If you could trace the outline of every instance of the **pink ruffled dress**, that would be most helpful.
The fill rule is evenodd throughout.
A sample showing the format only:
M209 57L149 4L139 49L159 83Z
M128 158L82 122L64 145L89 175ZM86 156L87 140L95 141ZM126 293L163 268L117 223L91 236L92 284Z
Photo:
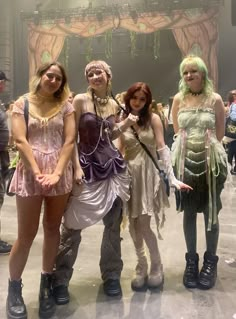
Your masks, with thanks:
M47 121L43 121L30 115L29 112L28 127L28 141L32 149L36 161L41 172L42 173L50 174L53 173L58 162L59 157L64 141L64 118L75 110L71 104L66 102L55 115ZM56 196L65 194L70 192L72 188L73 175L72 168L72 162L69 161L58 183L50 190L45 191L41 188L40 184L36 182L32 171L24 166L23 162L20 160L16 168L10 187L10 191L22 197L33 196ZM13 113L16 113L24 115L24 102L22 98L13 106Z

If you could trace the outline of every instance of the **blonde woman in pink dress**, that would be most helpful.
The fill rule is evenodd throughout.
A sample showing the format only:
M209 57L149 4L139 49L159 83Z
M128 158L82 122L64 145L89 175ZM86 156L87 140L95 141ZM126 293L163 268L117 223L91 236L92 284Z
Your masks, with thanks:
M75 127L74 110L71 104L67 102L69 89L64 68L57 62L43 64L37 71L35 76L31 81L29 94L19 98L15 103L12 114L12 124L13 136L21 157L11 183L10 191L16 193L16 200L18 219L18 237L13 247L10 255L9 268L10 273L8 294L6 308L8 318L14 318L23 319L27 318L27 312L22 295L22 275L27 261L31 246L38 230L41 210L44 202L43 224L44 238L43 244L41 280L39 298L39 314L41 318L48 318L52 316L55 309L55 305L51 290L52 274L53 267L58 248L60 235L59 230L61 220L72 186L72 165L70 160L75 138ZM24 109L28 103L28 124L25 118Z

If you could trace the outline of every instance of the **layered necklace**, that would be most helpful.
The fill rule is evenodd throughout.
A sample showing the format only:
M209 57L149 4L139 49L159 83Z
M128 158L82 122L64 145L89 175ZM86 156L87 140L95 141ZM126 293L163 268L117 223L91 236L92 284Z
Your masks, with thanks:
M107 104L109 100L109 96L107 95L106 97L102 98L98 97L94 92L93 94L94 99L97 103L97 104L101 105L105 105Z

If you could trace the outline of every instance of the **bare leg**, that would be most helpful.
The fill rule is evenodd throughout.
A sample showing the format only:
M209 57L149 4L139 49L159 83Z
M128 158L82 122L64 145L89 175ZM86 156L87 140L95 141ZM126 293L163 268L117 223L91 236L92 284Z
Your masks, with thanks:
M50 197L46 197L45 202L45 208L43 220L44 237L43 248L43 261L42 268L44 272L50 273L52 272L58 250L60 239L60 227L61 221L65 208L68 198L69 194L64 195Z
M38 231L39 221L42 203L43 198L39 196L27 197L22 197L16 196L16 200L18 220L18 236L16 241L14 244L10 254L9 266L10 276L11 280L19 280L21 277L26 264L31 246L34 239Z

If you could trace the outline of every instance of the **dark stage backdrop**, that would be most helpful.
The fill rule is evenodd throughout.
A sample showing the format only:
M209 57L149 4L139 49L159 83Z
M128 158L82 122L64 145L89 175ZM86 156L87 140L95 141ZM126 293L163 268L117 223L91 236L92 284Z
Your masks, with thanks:
M111 57L106 57L105 51L106 45L105 35L93 39L92 44L92 50L91 59L104 59L112 67L113 77L113 88L114 94L125 90L133 83L137 81L142 81L148 83L152 90L154 98L159 101L168 102L168 98L177 91L179 78L178 67L181 60L181 54L171 31L165 30L160 32L160 47L157 53L158 57L154 59L153 44L153 34L143 34L137 35L136 44L135 56L131 57L130 36L129 32L125 32L113 35L112 42L112 52ZM70 36L67 40L62 53L59 59L63 63L67 65L69 81L72 90L76 92L83 92L87 89L87 84L84 77L84 70L88 57L88 40Z

